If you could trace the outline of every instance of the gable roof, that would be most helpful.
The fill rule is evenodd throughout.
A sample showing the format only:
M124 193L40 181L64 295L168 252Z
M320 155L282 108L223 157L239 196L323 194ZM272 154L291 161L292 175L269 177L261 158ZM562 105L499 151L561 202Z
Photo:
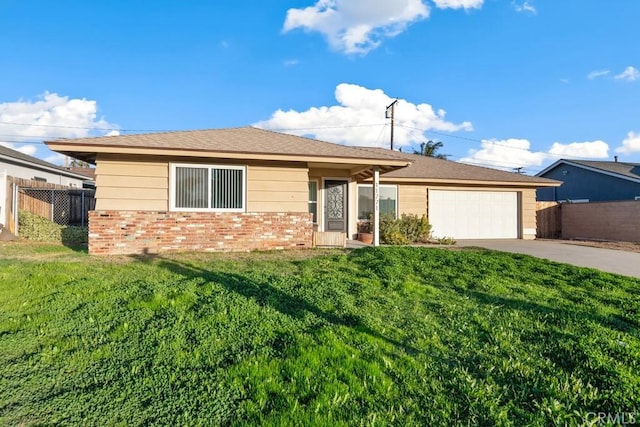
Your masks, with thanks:
M217 153L216 157L239 158L258 158L262 156L281 160L332 159L337 163L344 163L343 159L358 160L362 163L366 160L386 163L395 166L403 166L408 163L405 159L386 153L364 152L355 148L308 138L251 127L198 130L111 136L73 139L62 139L44 142L53 150L90 162L95 162L95 154L99 152L174 155L179 151L191 156L206 154Z
M408 167L383 174L380 178L387 181L442 182L477 183L485 183L490 182L498 184L509 184L514 185L540 187L561 185L560 181L545 178L535 177L500 170L491 168L472 165L420 155L397 152L379 148L361 148L364 150L376 152L380 150L390 152L397 156L409 159L412 163Z
M564 164L599 173L638 183L640 183L640 163L605 161L573 160L561 159L538 173L537 176L542 176L561 165Z
M83 180L89 179L87 176L71 171L66 170L53 164L37 158L12 149L2 145L0 145L0 160L4 159L13 163L21 164L19 165L29 167L36 169L44 170L65 176Z

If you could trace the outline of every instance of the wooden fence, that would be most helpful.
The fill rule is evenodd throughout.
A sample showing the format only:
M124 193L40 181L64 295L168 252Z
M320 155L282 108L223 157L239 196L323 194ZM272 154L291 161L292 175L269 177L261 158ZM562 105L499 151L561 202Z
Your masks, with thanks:
M561 205L556 202L536 202L536 210L537 232L536 237L541 238L556 239L561 237L562 230L561 211Z

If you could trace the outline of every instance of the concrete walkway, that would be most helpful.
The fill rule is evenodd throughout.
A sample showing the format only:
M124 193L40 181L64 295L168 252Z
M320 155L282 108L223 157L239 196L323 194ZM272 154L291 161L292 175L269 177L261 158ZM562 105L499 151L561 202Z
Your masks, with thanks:
M594 268L602 271L640 278L640 254L637 253L575 245L559 241L497 240L458 240L457 247L480 247L495 250L529 255L558 262L572 264L577 266Z

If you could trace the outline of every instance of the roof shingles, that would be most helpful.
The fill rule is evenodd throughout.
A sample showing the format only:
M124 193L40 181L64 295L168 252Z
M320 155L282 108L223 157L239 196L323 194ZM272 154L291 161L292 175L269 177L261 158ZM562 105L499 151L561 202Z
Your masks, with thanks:
M629 178L640 179L640 164L638 163L621 162L603 161L572 160L571 160L566 162L582 165L589 167L624 176Z
M422 181L429 180L474 181L503 182L509 182L533 185L537 184L546 185L560 185L560 182L546 178L534 177L490 168L477 166L420 155L395 152L391 152L396 155L412 162L410 166L384 174L385 179L395 178L406 179L414 179ZM364 148L361 150L373 151L386 150L379 148Z
M309 156L347 158L363 158L375 160L399 160L395 156L384 153L371 153L367 154L355 148L298 136L250 127L218 129L142 134L111 136L76 139L63 139L47 142L52 144L69 142L75 145L120 147L127 148L170 149L255 154L265 154L299 156Z

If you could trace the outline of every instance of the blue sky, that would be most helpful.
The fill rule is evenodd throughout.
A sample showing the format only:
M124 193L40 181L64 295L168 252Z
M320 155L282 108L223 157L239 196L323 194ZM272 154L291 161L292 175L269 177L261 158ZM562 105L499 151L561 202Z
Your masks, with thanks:
M397 97L395 144L409 151L425 140L441 140L452 160L510 168L522 166L531 175L560 157L606 159L640 162L640 45L636 29L640 8L639 0L393 0L167 1L60 2L0 0L0 140L27 153L59 163L63 160L45 149L42 139L132 132L232 127L254 125L351 145L388 145L390 126L383 113L387 104Z

